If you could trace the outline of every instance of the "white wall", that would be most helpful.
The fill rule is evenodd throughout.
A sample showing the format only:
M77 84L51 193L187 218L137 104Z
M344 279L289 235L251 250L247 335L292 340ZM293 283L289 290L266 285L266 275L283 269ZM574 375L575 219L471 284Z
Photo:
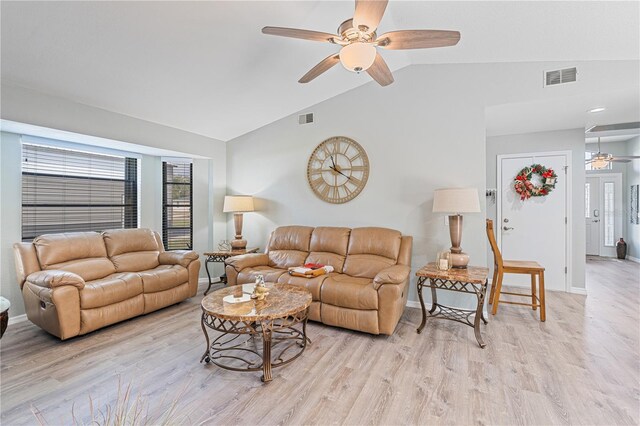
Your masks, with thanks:
M226 146L224 142L176 129L17 87L2 85L0 118L7 120L71 132L180 152L209 158L194 160L194 249L201 254L214 246L213 242L226 238L226 216L222 212L222 203L226 190ZM2 260L0 293L12 302L10 315L15 316L24 313L21 297L17 288L11 245L20 239L20 173L20 159L19 136L3 132L2 137L1 166L3 196L12 196L16 203L2 203L0 238ZM141 159L141 172L140 225L161 230L161 161L158 157L143 155ZM212 273L222 275L222 266L216 266ZM203 267L200 272L200 277L207 277Z
M572 184L572 203L572 239L573 257L571 261L572 273L572 287L585 288L585 249L584 187L585 181L584 158L585 147L584 140L584 128L559 131L531 133L527 134L487 137L486 153L487 161L486 177L488 187L497 188L497 156L503 154L527 153L557 151L572 151L572 163L569 168ZM496 221L496 204L489 201L487 208L487 217Z
M628 232L628 255L640 260L640 225L636 224L630 224L627 220ZM640 185L640 159L636 159L626 165L627 169L627 185L622 189L627 195L627 200L629 199L630 187L632 185ZM626 155L633 156L640 156L640 135L627 142L627 151ZM628 202L626 202L624 208L628 215L630 207Z

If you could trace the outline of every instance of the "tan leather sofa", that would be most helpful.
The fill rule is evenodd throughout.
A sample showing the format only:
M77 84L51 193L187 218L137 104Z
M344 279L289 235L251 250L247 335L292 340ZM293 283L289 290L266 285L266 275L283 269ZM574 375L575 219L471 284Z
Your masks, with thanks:
M195 295L197 291L200 262L196 253L192 251L177 251L165 252L159 234L149 229L122 229L105 231L101 233L89 232L41 235L31 243L15 243L14 249L18 282L21 287L28 319L45 330L61 339L82 335L103 327L177 303Z
M400 232L392 229L370 227L356 228L285 226L276 229L271 235L264 254L247 254L227 259L226 273L229 284L234 285L254 282L257 275L262 274L268 282L288 283L305 287L312 293L313 300L309 312L309 319L327 324L374 334L392 335L407 302L412 245L412 236L402 236ZM302 265L309 262L331 265L336 272L313 278L294 277L288 274L287 268Z

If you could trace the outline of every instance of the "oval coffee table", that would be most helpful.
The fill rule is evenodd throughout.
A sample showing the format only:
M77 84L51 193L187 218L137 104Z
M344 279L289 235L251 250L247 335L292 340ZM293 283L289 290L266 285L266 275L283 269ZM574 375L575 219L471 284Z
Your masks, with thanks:
M268 382L272 380L271 370L294 360L302 354L307 345L306 326L309 307L312 301L311 292L295 285L266 283L269 293L264 300L260 301L249 298L254 288L254 284L237 285L217 290L204 297L201 304L202 310L201 324L206 340L206 350L200 362L210 362L222 368L235 371L263 371L262 382ZM208 329L218 332L211 341Z

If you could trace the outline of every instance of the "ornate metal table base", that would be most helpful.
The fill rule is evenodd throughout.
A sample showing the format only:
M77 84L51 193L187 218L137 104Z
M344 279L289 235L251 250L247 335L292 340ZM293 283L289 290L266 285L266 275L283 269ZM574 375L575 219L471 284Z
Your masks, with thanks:
M263 371L261 379L264 383L272 380L272 369L289 363L299 357L305 349L309 340L306 335L306 326L308 315L308 307L298 313L281 318L257 322L245 321L234 321L218 318L203 312L201 320L202 329L206 339L206 349L200 362L210 362L224 369L235 371ZM207 329L211 329L221 333L211 341Z
M225 272L218 281L212 282L210 273L209 268L209 263L219 262L225 264L225 260L230 257L245 254L252 253L256 253L258 250L258 248L251 248L246 250L219 251L209 252L205 252L203 256L206 256L205 265L205 269L207 274L208 280L208 287L204 294L207 295L211 289L212 285L215 284L221 283L225 285L227 284L227 276Z
M210 273L208 265L212 262L220 262L224 263L227 256L222 256L214 254L209 254L205 262L205 268L208 278L208 287L204 294L207 295L211 288L213 284L223 283L225 286L227 283L227 277L225 272L218 281L212 282Z
M427 317L427 313L422 293L423 286L431 288L432 304L428 317L433 318L447 319L465 324L474 328L475 337L480 347L484 348L486 345L481 335L480 328L480 320L487 324L483 311L484 300L486 295L487 285L487 279L483 284L479 284L436 278L431 278L420 276L417 283L417 290L422 310L422 321L417 330L418 335L422 331L426 323ZM438 303L436 289L440 289L465 293L475 294L477 298L477 308L472 310L449 307ZM474 316L474 321L469 320L471 316Z

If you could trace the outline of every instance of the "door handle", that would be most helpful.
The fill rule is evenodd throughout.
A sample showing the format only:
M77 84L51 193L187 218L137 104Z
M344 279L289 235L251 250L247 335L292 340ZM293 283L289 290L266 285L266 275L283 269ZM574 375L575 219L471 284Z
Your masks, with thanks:
M506 231L512 230L515 228L511 227L503 226L503 230Z
M600 221L598 220L593 220L592 222L596 223Z

